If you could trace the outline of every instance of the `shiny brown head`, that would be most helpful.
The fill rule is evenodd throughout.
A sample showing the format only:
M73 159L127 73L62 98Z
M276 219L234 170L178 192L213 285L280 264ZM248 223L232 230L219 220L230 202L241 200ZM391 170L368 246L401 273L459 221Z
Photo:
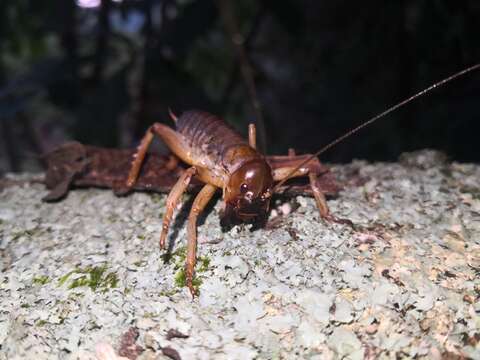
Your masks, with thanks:
M268 210L273 186L272 170L265 160L261 159L257 159L248 162L232 173L225 190L224 199L226 204L225 213L226 217L234 217L243 221L251 221L258 217L264 218Z

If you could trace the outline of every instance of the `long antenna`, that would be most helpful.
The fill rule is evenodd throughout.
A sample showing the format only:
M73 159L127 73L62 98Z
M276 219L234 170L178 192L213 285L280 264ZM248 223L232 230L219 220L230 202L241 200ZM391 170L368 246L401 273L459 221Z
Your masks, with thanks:
M381 118L416 99L445 84L453 80L477 69L480 68L480 63L471 66L445 78L435 83L395 105L389 108L383 112L373 117L347 132L343 135L337 138L303 161L295 168L282 180L276 184L272 192L279 187L289 179L303 166L316 157L325 152L334 146L348 138L362 129L370 125Z

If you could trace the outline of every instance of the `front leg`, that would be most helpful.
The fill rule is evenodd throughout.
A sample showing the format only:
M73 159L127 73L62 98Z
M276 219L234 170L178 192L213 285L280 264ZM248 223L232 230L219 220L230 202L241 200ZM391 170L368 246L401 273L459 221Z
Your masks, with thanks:
M188 238L186 264L185 272L186 276L186 283L193 297L195 296L195 290L193 286L193 282L194 270L196 262L197 234L197 220L198 216L204 209L207 204L213 196L216 190L215 186L210 184L206 184L197 195L194 201L188 218L187 237Z

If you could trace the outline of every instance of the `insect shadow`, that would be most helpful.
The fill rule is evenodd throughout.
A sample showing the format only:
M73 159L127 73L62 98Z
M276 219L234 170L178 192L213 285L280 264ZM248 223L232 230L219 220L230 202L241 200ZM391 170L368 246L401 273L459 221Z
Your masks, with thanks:
M172 251L176 244L180 231L184 226L187 220L196 195L198 193L192 193L187 200L183 202L181 207L178 211L171 228L172 230L168 238L168 244L166 252L161 257L164 263L168 264L172 257L173 253ZM261 217L251 222L239 221L234 217L224 216L223 212L220 213L220 224L222 233L228 232L230 230L235 226L240 226L244 229L246 224L252 224L249 231L256 231L265 227L267 223L270 210L265 217ZM214 209L217 203L221 198L221 194L217 192L211 202L209 202L205 209L199 216L197 221L198 227L204 224L207 218ZM282 203L288 201L288 197L277 193L273 198L273 200L280 200Z

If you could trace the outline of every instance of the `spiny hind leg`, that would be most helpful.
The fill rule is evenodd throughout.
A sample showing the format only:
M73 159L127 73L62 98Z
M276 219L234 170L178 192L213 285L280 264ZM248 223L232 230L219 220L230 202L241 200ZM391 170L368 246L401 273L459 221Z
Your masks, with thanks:
M126 185L129 190L135 183L139 174L148 149L152 142L155 134L160 137L170 149L173 153L186 162L191 164L190 153L191 152L189 148L186 144L182 136L174 130L167 126L159 123L155 123L149 127L141 141L140 145L139 145L135 154L133 155L133 159L129 174L127 178ZM172 164L167 164L167 166L172 166Z
M133 155L133 159L129 173L126 182L126 186L130 189L135 183L137 179L146 154L149 147L153 139L154 135L150 127L142 139L140 144L137 149L136 153Z
M193 297L195 296L195 290L193 286L193 282L194 270L196 262L197 236L197 219L199 215L213 196L216 190L215 186L210 184L206 184L197 195L192 205L188 219L187 234L188 241L187 246L187 252L185 272L186 278L186 283Z
M164 214L162 222L162 231L160 237L160 248L165 249L166 238L168 233L169 226L176 206L183 193L185 192L190 182L192 177L197 171L195 167L191 167L186 170L179 178L171 190L167 198L165 214Z

